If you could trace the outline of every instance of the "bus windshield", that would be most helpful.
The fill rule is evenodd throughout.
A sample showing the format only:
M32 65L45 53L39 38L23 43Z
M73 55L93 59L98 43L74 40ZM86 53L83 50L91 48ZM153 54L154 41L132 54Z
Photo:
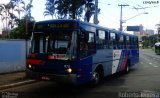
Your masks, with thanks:
M58 59L64 59L64 58L68 59L72 59L76 57L76 52L77 48L76 50L77 43L76 45L77 41L76 43L77 36L76 31L54 31L52 32L34 32L34 34L32 42L32 47L31 52L34 53L44 53L59 57L62 57L60 58L55 58Z

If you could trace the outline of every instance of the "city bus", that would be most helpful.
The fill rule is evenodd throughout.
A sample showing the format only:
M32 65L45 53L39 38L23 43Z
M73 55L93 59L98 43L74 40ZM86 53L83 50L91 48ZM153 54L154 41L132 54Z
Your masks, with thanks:
M158 43L155 43L155 52L156 54L160 54L160 42L156 42Z
M128 72L139 60L139 54L138 37L133 35L118 31L114 29L111 29L93 24L84 22L77 20L47 20L41 21L35 23L31 39L31 44L30 51L27 58L26 75L31 78L35 79L42 80L54 81L58 83L69 83L77 85L83 84L90 83L97 85L104 77L114 74L118 72Z

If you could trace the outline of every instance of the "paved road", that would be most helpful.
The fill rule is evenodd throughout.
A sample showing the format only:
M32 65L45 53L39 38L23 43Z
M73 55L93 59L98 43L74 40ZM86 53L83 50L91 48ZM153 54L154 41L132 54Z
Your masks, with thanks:
M0 91L2 95L6 95L8 94L18 96L17 98L108 98L127 97L131 97L135 96L136 97L141 95L144 97L148 96L150 98L159 98L160 96L160 55L155 55L153 50L140 50L140 61L138 65L137 63L137 68L131 70L129 74L123 75L122 74L116 75L106 78L103 82L103 83L98 86L94 87L85 86L79 87L70 86L56 85L55 83L51 82L37 82L32 84L28 84L23 86L16 87Z

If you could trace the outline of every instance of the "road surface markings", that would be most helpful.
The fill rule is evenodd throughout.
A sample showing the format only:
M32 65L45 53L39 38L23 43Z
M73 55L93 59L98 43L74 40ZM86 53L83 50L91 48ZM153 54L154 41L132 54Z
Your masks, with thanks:
M0 85L0 90L7 89L13 87L19 86L27 84L30 84L38 81L34 80L25 80L27 81L23 81L15 83L5 85L1 86Z
M149 64L153 66L154 67L158 67L160 66L152 65L154 64L150 62Z

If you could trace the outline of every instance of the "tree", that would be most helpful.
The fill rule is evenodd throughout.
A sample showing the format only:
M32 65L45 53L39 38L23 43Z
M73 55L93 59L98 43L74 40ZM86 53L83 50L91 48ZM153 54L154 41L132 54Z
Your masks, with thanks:
M11 28L13 28L15 24L14 22L17 18L14 13L14 11L15 5L11 2L8 3L9 7L9 16L10 18L8 24L10 27Z
M2 21L3 28L5 28L4 23L4 17L3 12L4 8L1 4L0 7L0 11L1 23Z
M13 4L14 8L14 10L18 13L18 17L20 20L21 15L22 14L20 13L25 11L25 2L22 0L11 0L10 3Z
M10 34L10 38L15 39L28 39L29 38L31 34L29 33L28 35L26 32L26 17L23 17L19 22L17 27L11 30ZM30 20L32 21L28 20L29 27L28 25L27 27L27 31L30 31L31 28L33 28L34 22L34 20Z
M34 21L34 19L31 15L31 8L33 7L32 2L34 0L30 0L30 1L25 7L25 14L26 12L25 16L25 20L26 18L25 23L25 31L27 35L29 31L28 28L30 25L29 23L32 21Z
M94 5L93 1L95 0L47 0L46 5L46 11L44 13L45 16L50 15L52 16L52 19L54 14L57 18L62 19L62 18L65 19L78 19L80 16L81 18L84 11L85 7L87 9L85 16L87 21L89 22L89 21L91 17L94 12L95 8L94 10Z
M19 39L28 39L31 34L30 33L33 28L33 26L34 22L35 22L33 17L31 15L31 8L33 7L32 2L34 0L30 0L28 4L25 6L24 4L25 13L24 17L21 19L17 19L17 27L11 30L10 37L10 38Z
M10 29L14 27L15 23L15 21L17 18L14 13L14 8L15 6L10 2L6 4L1 4L0 7L0 12L1 18L3 25L3 27L7 29L8 27Z
M147 36L142 36L142 48L148 48L149 44L149 37Z
M84 21L85 21L89 22L91 17L95 12L95 6L93 2L93 0L89 0L91 1L86 1L85 7L86 9L85 13L85 17Z
M31 1L27 4L25 11L26 10L27 19L31 20L30 21L34 19L31 14L31 8L34 6L32 4L33 0L29 0Z
M26 24L30 24L31 21L33 25L34 18L31 15L31 8L33 7L32 2L32 0L30 0L30 1L25 7L25 2L22 0L11 0L9 3L5 4L0 4L0 17L2 21L3 27L4 28L6 29L3 29L3 32L5 32L6 36L10 38L25 38L25 34L26 35L28 31L28 27L30 27ZM25 12L24 16L21 20L21 11ZM15 15L15 11L18 12L18 17ZM18 27L14 28L16 24L16 26ZM11 33L10 31L11 29Z
M63 16L65 18L73 19L77 19L77 17L81 16L81 15L83 11L83 6L85 5L86 1L87 0L56 0L55 3L55 7L57 11L57 13L59 16Z
M9 33L9 24L10 16L9 12L10 8L10 4L1 4L0 7L1 8L1 12L0 13L1 13L1 17L4 28L3 27L3 32L5 32L7 37Z
M45 15L43 16L51 16L53 20L54 13L55 11L54 0L47 0L46 4L44 5L46 6L45 10L43 14ZM51 3L52 2L54 3Z

